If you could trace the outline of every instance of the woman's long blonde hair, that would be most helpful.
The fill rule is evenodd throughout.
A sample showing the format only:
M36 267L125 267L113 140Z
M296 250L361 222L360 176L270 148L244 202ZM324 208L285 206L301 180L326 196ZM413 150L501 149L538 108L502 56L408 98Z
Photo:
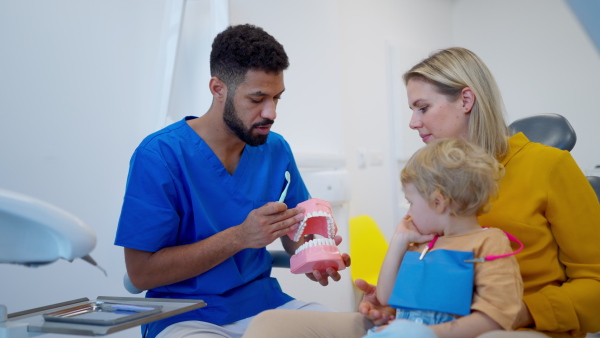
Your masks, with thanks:
M402 76L406 85L412 79L425 81L433 85L439 93L447 96L451 101L455 101L465 87L469 87L475 95L475 101L470 116L468 131L469 141L479 145L500 161L508 151L508 142L509 130L505 121L504 107L500 91L493 76L487 67L476 54L460 46L437 51L413 67Z

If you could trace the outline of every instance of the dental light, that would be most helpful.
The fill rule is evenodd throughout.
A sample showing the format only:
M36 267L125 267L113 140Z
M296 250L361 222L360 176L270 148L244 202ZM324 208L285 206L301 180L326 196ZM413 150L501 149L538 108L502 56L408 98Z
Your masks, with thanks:
M102 336L206 306L203 300L153 299L99 296L96 301L83 298L14 313L9 315L6 305L0 304L0 338L28 338L47 333L87 336ZM69 261L80 258L104 271L89 255L96 245L96 236L93 230L76 217L52 205L28 196L0 189L0 262L34 267L51 263L61 259ZM126 307L128 311L113 311L116 305ZM109 302L112 306L103 306Z
M92 229L74 216L50 204L28 196L6 190L0 188L0 263L9 263L35 267L51 263L61 258L70 261L79 258L97 266L96 262L88 255L96 245L96 236ZM29 337L26 324L18 324L8 321L6 306L0 304L0 338L9 337Z
M93 230L76 217L50 204L22 194L0 189L0 263L6 263L19 264L33 267L51 263L61 258L71 262L77 258L81 258L94 265L96 264L89 254L96 245L96 236Z

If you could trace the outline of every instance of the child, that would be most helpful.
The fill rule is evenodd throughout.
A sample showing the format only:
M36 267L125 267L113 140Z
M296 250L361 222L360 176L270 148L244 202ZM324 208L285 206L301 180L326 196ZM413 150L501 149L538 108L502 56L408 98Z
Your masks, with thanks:
M390 304L396 308L396 321L369 334L369 338L382 337L475 337L485 332L500 329L511 330L521 309L523 288L521 276L507 236L503 231L493 228L481 228L476 217L485 211L489 200L497 194L499 180L503 174L503 167L481 148L458 138L450 138L432 142L414 154L401 172L401 181L410 206L407 215L401 220L394 233L380 272L377 288L377 299L383 304ZM454 263L448 265L441 264L447 257ZM451 260L460 256L455 262Z

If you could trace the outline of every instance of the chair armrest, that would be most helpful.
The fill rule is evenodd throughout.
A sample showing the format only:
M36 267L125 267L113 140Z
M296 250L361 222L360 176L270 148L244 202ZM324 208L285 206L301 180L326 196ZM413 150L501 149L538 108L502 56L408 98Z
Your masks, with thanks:
M290 261L291 255L286 252L287 251L281 250L270 250L269 252L273 258L273 262L272 266L274 267L283 268L290 268Z
M600 202L600 177L596 176L587 176L587 178L595 192Z
M127 272L124 275L123 281L125 289L131 293L133 294L137 294L141 293L146 290L140 290L135 287L131 282Z

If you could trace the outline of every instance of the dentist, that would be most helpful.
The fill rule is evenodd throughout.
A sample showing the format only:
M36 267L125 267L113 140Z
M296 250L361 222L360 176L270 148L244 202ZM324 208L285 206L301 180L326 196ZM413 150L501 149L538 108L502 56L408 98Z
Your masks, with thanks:
M127 271L133 285L138 289L147 290L146 297L157 298L202 299L207 303L206 307L147 324L141 328L144 337L240 337L252 317L267 309L308 309L318 311L328 311L323 305L295 300L282 291L276 279L270 277L272 258L264 247L280 237L287 252L292 253L304 241L294 242L285 234L297 228L304 216L302 208L288 208L310 198L288 144L283 137L270 131L276 117L277 104L285 90L282 72L290 65L283 46L261 28L250 25L240 25L227 28L214 39L210 59L211 80L208 85L214 100L207 113L198 118L190 116L146 137L132 156L125 195L114 245L123 246ZM323 273L310 274L310 278L326 285L330 276L336 282L340 277L336 270ZM284 175L287 170L292 178L284 203L276 202L287 184ZM344 255L345 264L349 266L349 257Z

